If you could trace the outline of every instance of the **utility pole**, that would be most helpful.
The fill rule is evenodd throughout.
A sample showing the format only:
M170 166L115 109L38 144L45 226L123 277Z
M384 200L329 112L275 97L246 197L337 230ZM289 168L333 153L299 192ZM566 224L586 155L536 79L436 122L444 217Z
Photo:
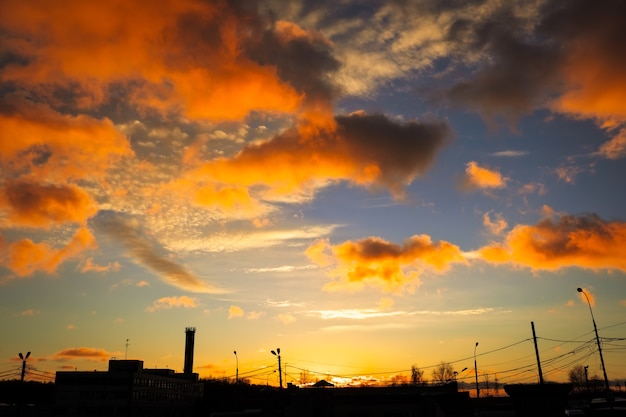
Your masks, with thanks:
M533 337L536 356L538 369L539 379L541 385L545 384L544 383L541 366L539 353L535 331L534 322L531 321L531 325Z
M474 360L475 374L476 394L476 398L479 398L480 396L480 391L478 379L477 363L476 358L476 349L479 344L478 342L475 343L474 352Z
M591 316L595 334L597 345L602 367L606 392L610 392L610 389L606 370L604 362L600 340L598 333L596 324L595 320L591 306L591 302L586 292L581 288L577 288L577 291L582 294L583 294L587 302Z

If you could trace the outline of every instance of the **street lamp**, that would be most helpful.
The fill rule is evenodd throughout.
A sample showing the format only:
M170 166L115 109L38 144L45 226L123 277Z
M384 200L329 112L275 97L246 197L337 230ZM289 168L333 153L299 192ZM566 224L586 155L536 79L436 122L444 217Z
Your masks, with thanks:
M235 349L234 353L236 360L236 383L238 383L238 359L237 352Z
M30 355L32 353L30 352L26 352L28 353L24 356L21 352L18 355L21 360L22 360L21 379L22 384L24 381L25 375L25 371L26 361Z
M468 369L466 366L465 368L463 368L460 372L454 371L454 380L457 381L457 379L458 375L462 373Z
M280 348L277 348L276 351L272 350L271 353L278 358L278 366L279 380L279 385L281 390L282 388L282 376L281 363Z
M610 391L610 389L607 375L603 358L600 340L598 334L597 328L593 314L589 298L586 292L581 288L577 288L578 292L583 294L588 304L594 328L596 340L600 357L603 373L606 392Z
M477 341L475 344L474 353L474 357L475 373L476 393L476 398L479 398L480 394L478 378L477 366L476 357L476 349L479 343Z

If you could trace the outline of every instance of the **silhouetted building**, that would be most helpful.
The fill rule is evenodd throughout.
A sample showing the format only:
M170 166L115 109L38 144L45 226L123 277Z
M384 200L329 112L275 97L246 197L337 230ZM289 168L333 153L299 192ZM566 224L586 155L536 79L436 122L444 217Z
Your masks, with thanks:
M429 387L419 386L333 388L328 386L324 389L314 388L308 388L302 389L294 388L288 391L284 412L284 416L313 417L323 416L344 417L360 416L435 417L443 416L452 417L464 417L471 416L473 412L468 392L458 392L456 383L444 384L446 385Z
M193 370L194 349L194 345L195 333L196 329L193 327L188 327L185 329L186 337L185 349L184 368L184 374L192 374Z
M119 360L111 359L107 372L60 371L56 373L56 403L57 413L64 416L191 416L195 407L202 399L203 395L203 384L198 381L197 374L176 373L169 369L144 369L142 360Z
M108 372L94 372L60 371L56 373L56 402L57 414L67 416L163 416L174 417L190 416L203 399L204 384L198 381L198 374L192 372L193 364L195 328L185 328L186 336L184 373L178 373L170 369L144 369L142 360L109 360Z

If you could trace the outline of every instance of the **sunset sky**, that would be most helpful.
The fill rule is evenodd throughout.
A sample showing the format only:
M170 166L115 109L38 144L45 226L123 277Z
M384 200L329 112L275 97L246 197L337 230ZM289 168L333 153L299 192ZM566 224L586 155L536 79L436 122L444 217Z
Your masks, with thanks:
M433 367L443 361L451 363L463 381L473 382L475 347L479 377L503 384L538 380L531 322L535 325L544 378L564 382L573 365L589 366L590 375L603 377L589 307L577 288L588 294L601 339L608 379L626 386L626 3L620 0L346 1L70 0L2 0L0 8L0 379L20 377L18 352L30 352L27 379L51 380L58 370L106 370L111 357L143 360L145 366L183 370L185 327L197 327L194 371L204 376L235 378L235 372L255 383L278 385L273 349L280 348L289 383L306 370L314 378L338 381L402 381L416 364L430 380Z

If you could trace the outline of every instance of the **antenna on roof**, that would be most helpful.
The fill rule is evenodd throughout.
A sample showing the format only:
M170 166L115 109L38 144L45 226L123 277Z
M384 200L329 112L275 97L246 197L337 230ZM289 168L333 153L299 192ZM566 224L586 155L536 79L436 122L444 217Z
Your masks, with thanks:
M128 349L129 343L129 339L126 339L126 343L125 346L126 350L125 355L125 360L127 360Z

